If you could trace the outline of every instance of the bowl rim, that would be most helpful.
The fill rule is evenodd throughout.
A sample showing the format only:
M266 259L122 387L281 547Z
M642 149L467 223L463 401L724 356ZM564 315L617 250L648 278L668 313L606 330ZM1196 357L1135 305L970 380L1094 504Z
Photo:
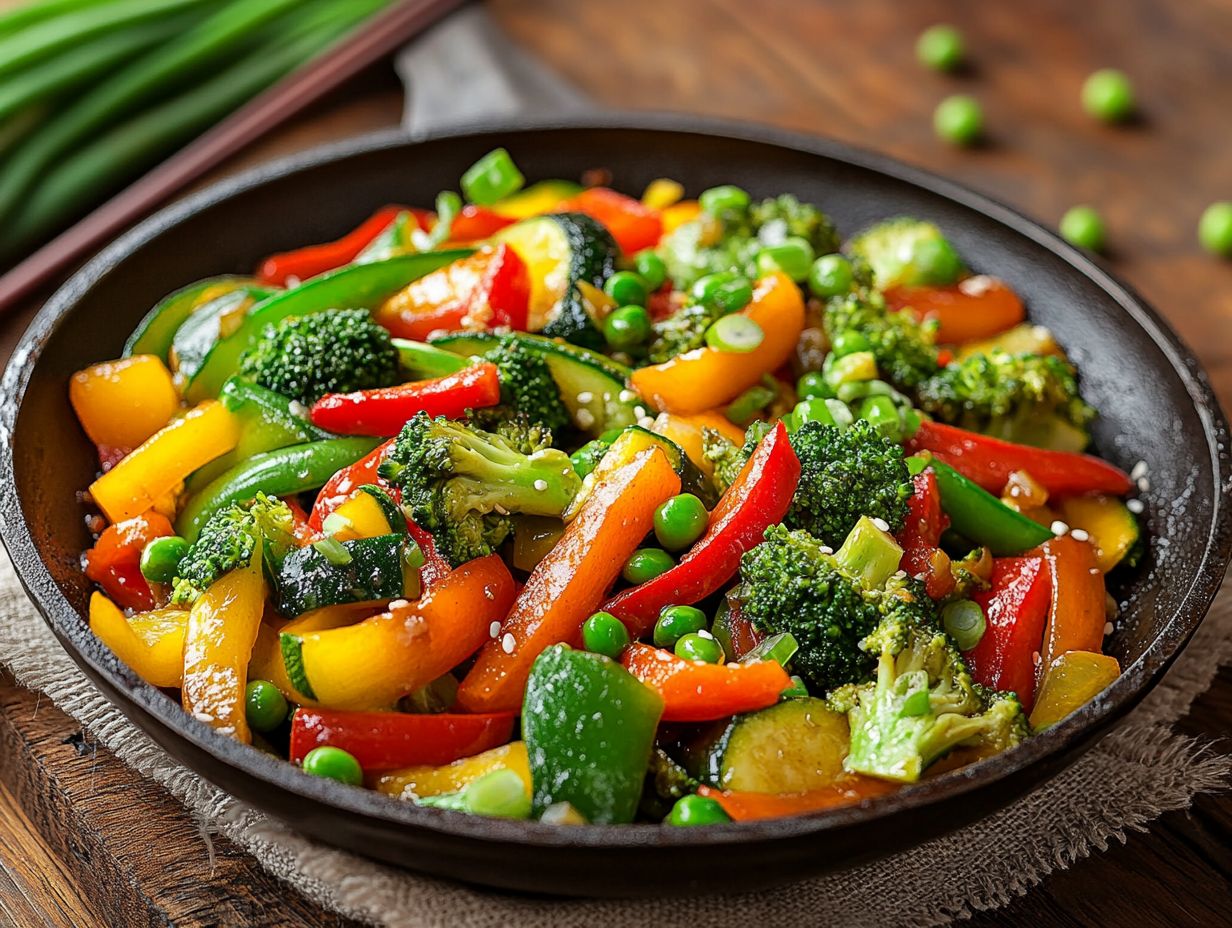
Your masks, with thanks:
M1196 630L1218 591L1232 552L1232 461L1227 422L1200 363L1162 317L1130 287L1089 257L1016 209L930 171L845 143L758 123L666 113L620 112L585 116L511 120L458 126L419 135L388 129L314 147L252 167L159 210L104 248L55 292L35 316L13 352L0 385L0 535L26 593L74 661L107 691L109 700L151 736L179 737L229 769L230 778L246 777L307 802L384 824L405 825L446 836L491 843L540 847L626 849L734 844L814 835L875 821L993 786L1035 765L1057 767L1063 753L1073 755L1148 693ZM1043 247L1105 292L1162 352L1184 386L1202 424L1214 476L1213 515L1202 558L1174 614L1142 654L1103 693L1068 718L1009 752L944 774L887 796L846 807L788 818L674 829L651 824L573 826L563 829L538 823L483 819L409 803L303 774L289 763L231 739L190 716L160 690L142 681L91 633L82 615L68 602L38 554L21 509L14 477L13 433L25 394L47 340L90 288L138 249L205 209L270 182L320 166L376 152L450 138L507 137L521 132L618 130L622 129L752 142L831 159L902 182L972 210ZM218 781L194 764L197 774Z

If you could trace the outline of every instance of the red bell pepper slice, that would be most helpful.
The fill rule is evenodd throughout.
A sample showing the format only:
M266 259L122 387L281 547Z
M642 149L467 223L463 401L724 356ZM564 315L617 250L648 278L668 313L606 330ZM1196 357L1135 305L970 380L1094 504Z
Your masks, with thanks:
M1038 552L1044 559L1051 582L1051 603L1041 651L1043 668L1049 668L1057 657L1068 651L1101 652L1106 622L1106 591L1103 574L1098 570L1092 545L1068 535L1054 538L1039 547Z
M647 207L640 201L605 187L592 187L562 202L558 208L561 212L572 211L589 215L607 228L625 255L630 255L641 250L657 245L663 233L663 225L660 212Z
M1051 596L1051 585L1046 562L1040 557L995 558L989 589L977 592L971 597L983 608L987 628L977 645L965 654L972 677L978 683L996 690L1006 690L1016 692L1025 711L1029 713L1034 703L1037 670L1036 656L1041 650Z
M518 220L504 216L486 207L471 204L464 206L454 219L450 228L449 241L458 243L478 241L489 238L501 229L512 224Z
M527 329L530 293L530 277L525 264L512 248L502 244L487 248L453 262L414 281L379 307L373 317L395 336L415 340L425 340L436 331L477 330L505 327L523 331Z
M299 545L308 545L320 539L320 531L313 528L310 523L310 516L303 508L296 496L286 496L281 499L290 509L292 516L292 526L291 533Z
M1001 494L1011 472L1025 471L1052 495L1061 496L1094 493L1126 495L1133 486L1129 476L1115 466L1091 455L1042 449L1008 442L937 422L925 421L906 445L907 454L928 451L992 494Z
M898 784L859 775L842 778L832 786L793 793L764 793L721 790L705 785L698 788L697 794L715 800L733 821L744 821L790 817L859 803L865 800L894 792L899 788Z
M310 408L310 421L319 427L339 434L395 437L405 424L419 412L426 412L431 416L461 417L469 410L496 405L500 400L499 376L495 365L484 362L443 377L391 387L324 396Z
M740 660L760 644L766 636L754 627L751 620L744 616L740 604L729 599L727 603L727 607L715 621L721 623L732 652L736 660Z
M776 703L783 691L791 686L791 679L781 665L771 659L746 663L714 664L684 659L668 651L635 641L623 652L622 663L635 678L658 692L664 701L663 722L701 722L765 708Z
M761 541L767 527L782 520L788 510L800 476L800 463L789 442L785 426L780 422L759 444L745 466L711 513L707 532L672 568L652 580L622 592L601 607L622 620L634 638L641 637L653 626L662 608L668 605L696 603L723 587L739 568L742 555Z
M897 539L904 551L899 567L914 577L923 577L928 595L934 599L942 599L954 589L954 581L948 559L940 549L940 539L949 521L942 510L940 493L933 470L925 470L913 478L913 492L908 501L908 514Z
M140 558L146 544L155 538L175 535L174 529L166 517L156 512L150 511L138 516L112 525L105 529L85 557L85 573L88 578L101 586L109 598L122 608L143 611L152 610L156 604L152 590L140 570Z
M290 761L299 765L307 753L317 747L327 745L339 748L352 754L367 774L418 765L440 766L507 743L513 733L514 713L464 714L419 714L333 710L300 707L293 716L290 739Z
M885 293L887 304L894 310L907 309L920 320L932 319L938 322L937 342L953 344L989 338L1022 322L1025 317L1025 309L1019 296L1001 280L979 274L948 287L908 287L892 288Z
M378 211L356 229L336 241L307 247L271 256L262 263L256 275L261 282L286 287L292 277L301 281L343 266L354 260L405 208L397 206L388 206Z

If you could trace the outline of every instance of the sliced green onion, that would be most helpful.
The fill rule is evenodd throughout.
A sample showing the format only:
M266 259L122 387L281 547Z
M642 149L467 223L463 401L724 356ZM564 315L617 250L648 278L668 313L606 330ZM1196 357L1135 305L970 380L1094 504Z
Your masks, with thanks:
M791 676L792 685L780 694L780 699L806 698L810 695L807 686L802 678L796 674Z
M344 566L351 563L352 556L342 543L331 537L325 537L313 543L313 547L334 566Z
M979 604L971 600L959 600L949 604L942 609L942 621L946 631L962 651L968 651L974 648L982 638L986 630L986 621L984 613Z
M497 148L481 158L464 173L461 180L461 187L464 195L469 202L480 205L488 205L516 192L524 185L525 178L516 166L505 148Z
M352 526L351 520L341 513L335 511L328 514L322 522L322 531L324 535L332 537Z
M474 815L514 819L528 819L532 812L531 800L522 777L512 769L502 768L490 772L470 783L463 792L466 811Z
M746 427L756 416L774 401L778 394L776 390L763 384L757 384L747 390L730 403L725 410L725 417L734 424L742 428Z
M455 191L442 191L437 196L435 203L437 217L436 222L432 229L427 235L422 250L432 250L448 240L454 220L460 212L463 206L461 198Z
M748 663L764 660L772 660L785 667L795 655L799 648L797 640L789 633L784 632L773 635L765 639L741 658L739 663Z
M720 351L743 353L751 352L761 345L764 339L764 332L758 324L747 316L737 315L728 315L719 319L707 330L705 338L709 346Z
M411 541L403 548L403 561L410 567L417 569L423 567L426 562L426 558L418 543Z
M814 249L809 241L801 237L791 236L779 244L763 248L758 253L756 259L757 267L760 273L767 274L780 271L796 282L803 281L808 275L815 257Z

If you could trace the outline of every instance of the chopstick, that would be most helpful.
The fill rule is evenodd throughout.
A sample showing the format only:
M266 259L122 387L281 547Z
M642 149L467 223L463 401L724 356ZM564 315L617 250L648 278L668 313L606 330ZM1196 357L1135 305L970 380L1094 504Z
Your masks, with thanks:
M176 193L278 125L305 109L371 64L388 55L461 4L464 0L402 0L357 30L354 35L267 90L8 271L0 279L0 315L12 310L20 300L49 282L64 269L158 207Z

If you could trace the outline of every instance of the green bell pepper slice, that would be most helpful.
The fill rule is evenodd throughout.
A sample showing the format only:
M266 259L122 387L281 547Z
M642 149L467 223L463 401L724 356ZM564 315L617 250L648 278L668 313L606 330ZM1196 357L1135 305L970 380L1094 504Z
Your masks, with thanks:
M591 823L625 823L633 821L640 798L657 727L664 705L661 697L608 657L558 644L544 650L534 662L526 687L522 716L522 732L528 751L533 789L533 805L536 816L554 803L569 802Z
M221 474L191 497L177 520L177 532L191 542L197 538L201 529L215 511L232 503L252 499L259 491L271 496L290 495L320 487L337 471L352 464L376 447L378 439L360 437L356 438L338 438L299 444L256 455L235 465Z
M255 279L230 275L224 275L201 280L175 291L162 299L148 312L129 337L124 346L123 357L138 355L154 355L166 362L176 332L184 323L207 299L212 300L238 289L256 285Z

